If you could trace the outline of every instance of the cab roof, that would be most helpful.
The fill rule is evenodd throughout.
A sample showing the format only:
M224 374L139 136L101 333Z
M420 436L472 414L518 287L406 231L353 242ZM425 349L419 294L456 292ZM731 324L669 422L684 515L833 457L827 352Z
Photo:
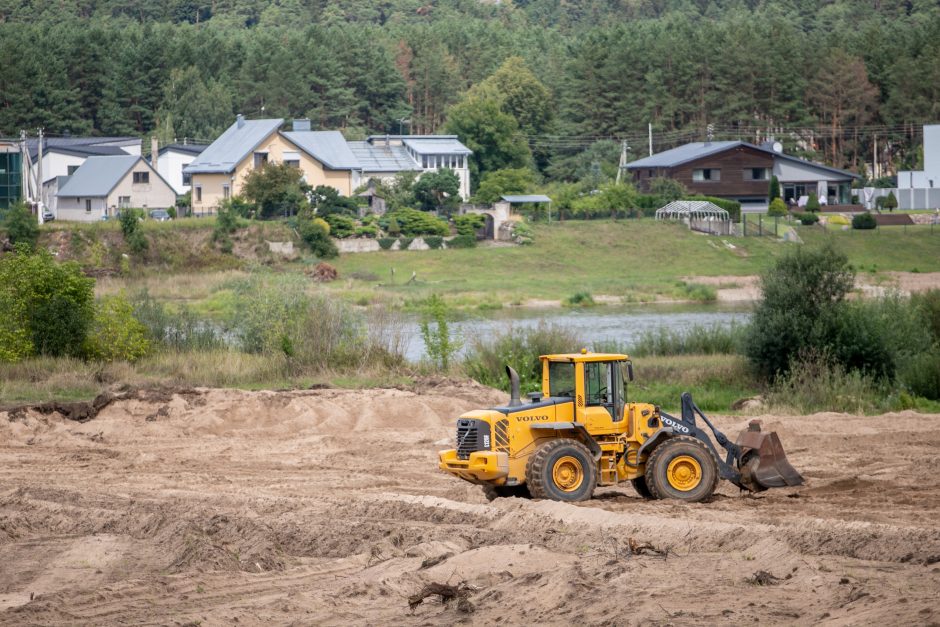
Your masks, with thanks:
M555 362L572 362L576 363L581 362L622 361L629 360L629 356L625 354L615 353L597 353L584 351L577 353L553 354L540 356L540 359Z

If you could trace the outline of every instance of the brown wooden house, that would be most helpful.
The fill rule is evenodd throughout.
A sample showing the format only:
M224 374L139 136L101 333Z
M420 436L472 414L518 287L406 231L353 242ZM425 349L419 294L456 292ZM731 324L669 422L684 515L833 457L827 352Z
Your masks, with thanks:
M858 175L821 164L804 160L742 141L693 142L627 164L634 182L641 191L649 191L651 180L662 177L678 180L692 193L740 201L745 210L767 210L770 180L776 174L781 185L781 193L789 191L795 203L801 197L816 193L823 203L834 205L849 204L851 183Z

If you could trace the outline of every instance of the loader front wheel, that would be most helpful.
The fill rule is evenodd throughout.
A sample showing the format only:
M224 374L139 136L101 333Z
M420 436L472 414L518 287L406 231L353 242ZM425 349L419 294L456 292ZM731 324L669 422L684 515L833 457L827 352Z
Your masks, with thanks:
M572 502L590 499L596 486L597 480L596 464L592 455L585 445L574 439L556 439L541 445L529 459L526 470L526 482L533 498Z
M653 496L647 484L646 478L644 475L632 480L631 482L634 489L643 499L650 500L654 500L658 497Z
M669 498L692 502L701 502L711 497L717 487L718 477L717 464L711 452L696 438L681 436L668 439L657 447L650 455L646 465L646 484L654 498Z

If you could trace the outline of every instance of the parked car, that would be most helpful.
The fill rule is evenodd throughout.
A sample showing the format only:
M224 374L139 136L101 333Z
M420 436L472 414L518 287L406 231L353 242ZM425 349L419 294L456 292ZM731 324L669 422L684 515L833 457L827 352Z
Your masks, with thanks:
M42 218L44 223L46 222L50 222L55 220L55 215L48 209L44 209L46 210L43 210Z
M150 218L159 221L167 221L171 220L171 216L167 210L151 210L149 214Z

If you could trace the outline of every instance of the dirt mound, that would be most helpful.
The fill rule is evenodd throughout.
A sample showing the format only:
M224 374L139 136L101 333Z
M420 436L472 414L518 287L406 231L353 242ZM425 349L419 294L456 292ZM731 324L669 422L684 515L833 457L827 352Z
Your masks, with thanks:
M939 417L906 412L876 418L827 413L792 417L762 416L766 428L777 430L808 485L747 496L726 483L711 502L695 505L643 500L627 485L601 489L594 500L578 505L510 498L487 502L479 488L436 471L436 451L452 442L454 418L466 409L505 402L506 394L467 382L434 377L406 389L262 391L199 389L117 390L90 418L64 405L27 407L0 413L0 624L102 624L150 622L219 624L371 623L424 624L447 622L497 623L608 624L623 619L628 590L630 622L665 624L859 622L929 623L938 619L932 598L940 585L940 534L935 530L940 486L922 478L940 443ZM714 417L731 434L746 425L745 417Z

